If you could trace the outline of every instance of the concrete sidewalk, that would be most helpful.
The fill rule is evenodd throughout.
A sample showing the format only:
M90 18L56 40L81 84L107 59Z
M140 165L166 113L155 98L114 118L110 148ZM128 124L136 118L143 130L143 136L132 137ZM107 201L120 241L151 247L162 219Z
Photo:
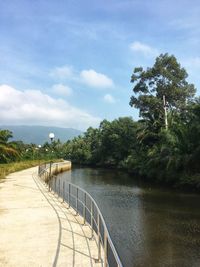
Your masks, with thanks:
M57 197L53 193L49 193L46 187L38 180L37 175L32 174L37 172L37 168L32 168L8 175L8 177L0 183L0 267L30 267L35 266L39 267L58 266L68 267L81 266L85 267L90 266L103 266L103 262L96 262L97 256L97 245L94 239L90 239L91 235L90 227L83 225L83 218L79 216L75 216L75 211L72 209L67 209L66 205L61 203Z

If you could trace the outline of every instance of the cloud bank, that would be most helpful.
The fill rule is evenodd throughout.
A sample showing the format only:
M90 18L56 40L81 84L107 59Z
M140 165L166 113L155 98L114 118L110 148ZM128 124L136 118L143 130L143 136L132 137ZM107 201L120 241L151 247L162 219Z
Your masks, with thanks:
M55 99L46 94L45 94L38 90L29 90L21 91L7 85L0 85L0 120L1 124L7 125L11 124L18 125L37 125L65 127L67 128L70 127L75 128L81 130L85 130L90 126L97 127L101 119L90 114L82 110L71 105L67 102L61 99Z

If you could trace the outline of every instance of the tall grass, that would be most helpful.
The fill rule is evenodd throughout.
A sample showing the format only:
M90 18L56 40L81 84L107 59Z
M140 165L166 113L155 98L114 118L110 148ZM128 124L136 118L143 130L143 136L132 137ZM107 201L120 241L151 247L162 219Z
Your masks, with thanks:
M28 160L24 161L16 162L4 164L0 164L0 179L6 178L5 177L9 174L18 171L28 168L36 166L38 166L40 162L41 163L47 162L44 160Z

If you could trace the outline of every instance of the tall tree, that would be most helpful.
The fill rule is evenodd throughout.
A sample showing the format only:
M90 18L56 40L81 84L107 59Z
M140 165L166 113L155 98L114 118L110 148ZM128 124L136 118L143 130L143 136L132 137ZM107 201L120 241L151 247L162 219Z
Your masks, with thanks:
M169 56L168 54L162 54L158 57L157 57L153 67L149 68L145 70L141 67L135 68L131 77L131 82L134 83L133 91L135 96L131 96L130 105L135 107L139 109L140 115L142 118L148 121L153 125L155 129L160 129L164 122L163 96L165 96L169 112L182 112L186 105L188 100L191 100L194 96L196 90L193 84L189 84L186 79L187 79L188 75L185 69L181 67L177 60L173 55Z

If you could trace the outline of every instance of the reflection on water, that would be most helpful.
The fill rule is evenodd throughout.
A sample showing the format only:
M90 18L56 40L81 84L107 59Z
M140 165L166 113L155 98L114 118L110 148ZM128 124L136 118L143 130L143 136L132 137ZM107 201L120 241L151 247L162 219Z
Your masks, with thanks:
M114 244L125 267L145 266L152 267L160 266L193 267L200 266L200 211L199 207L200 201L200 196L193 194L184 194L168 191L158 188L151 188L135 182L134 178L125 173L111 170L83 168L76 168L71 171L60 175L62 178L80 186L90 193L96 201L104 217Z

